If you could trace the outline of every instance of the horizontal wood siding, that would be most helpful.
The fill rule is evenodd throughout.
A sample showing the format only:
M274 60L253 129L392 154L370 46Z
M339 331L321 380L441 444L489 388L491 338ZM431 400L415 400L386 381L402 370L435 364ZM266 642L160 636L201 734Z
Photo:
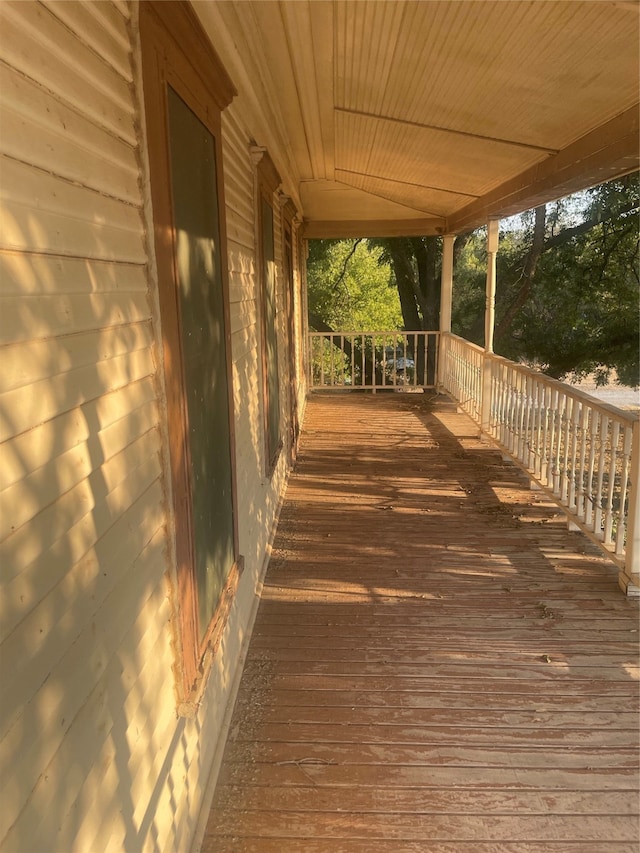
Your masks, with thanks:
M249 153L251 134L233 105L223 115L223 144L229 267L240 547L246 568L196 717L177 718L173 669L170 520L163 474L163 407L158 400L161 330L157 313L153 265L149 265L145 159L138 150L139 102L137 11L125 2L7 2L0 5L0 118L1 232L0 515L3 585L0 601L0 651L3 674L0 710L0 850L189 850L220 742L220 734L286 474L284 453L271 479L264 477L264 442L259 391L260 321L256 276L254 175ZM287 375L280 210L274 203L280 375ZM283 437L286 429L286 397L282 381Z
M229 269L230 301L236 428L236 448L238 487L240 548L250 569L252 579L246 586L252 589L258 578L274 522L284 475L284 458L270 479L264 477L264 441L258 378L261 368L260 300L256 274L255 224L256 220L254 175L249 153L251 136L243 125L234 103L222 115L223 145ZM282 324L282 262L280 218L278 204L274 201L274 233L277 288L278 329L281 376L283 369L282 353L286 351ZM283 381L281 395L283 434L285 419Z
M186 849L209 767L199 765L196 721L176 721L167 572L167 521L162 473L154 325L148 291L148 278L127 3L3 3L0 12L0 89L2 96L0 155L2 229L0 253L2 343L0 385L0 534L4 588L0 597L0 652L3 671L0 710L0 850L59 850Z
M134 119L135 112L130 89L130 73L126 79L100 56L100 46L85 43L59 19L59 4L53 3L47 8L42 4L33 2L27 3L10 1L2 5L3 38L0 45L0 58L25 76L37 82L65 106L70 106L105 130L134 146L136 142ZM68 15L78 16L78 3L69 4ZM122 62L127 61L128 45L124 44Z

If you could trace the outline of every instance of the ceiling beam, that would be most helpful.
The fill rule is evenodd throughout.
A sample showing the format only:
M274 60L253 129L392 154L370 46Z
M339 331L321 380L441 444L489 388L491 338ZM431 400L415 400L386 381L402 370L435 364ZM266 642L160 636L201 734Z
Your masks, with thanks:
M444 218L422 218L416 219L343 221L321 220L305 221L302 232L303 237L310 239L340 239L364 237L424 236L440 235L444 233L445 223Z
M542 152L549 154L557 153L558 149L547 147L512 139L508 139L458 130L437 125L428 124L352 109L335 106L335 112L368 118L379 121L395 123L408 127L412 127L475 139Z
M639 107L635 105L554 155L516 176L454 214L447 221L446 233L459 233L471 230L484 224L490 219L507 217L630 173L640 168L639 119Z
M341 168L337 167L335 171L339 173L378 180L402 186L434 191L452 195L461 196L474 199L481 198L476 194L472 194L464 191L419 183L405 181L394 178L393 177Z

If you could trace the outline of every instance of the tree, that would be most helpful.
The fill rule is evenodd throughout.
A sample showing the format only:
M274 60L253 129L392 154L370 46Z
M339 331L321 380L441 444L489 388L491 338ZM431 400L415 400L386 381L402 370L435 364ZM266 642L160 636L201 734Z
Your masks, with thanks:
M420 237L391 238L368 240L369 246L381 249L380 262L390 264L398 290L405 330L410 331L416 330L427 331L439 329L441 242L440 238L432 236ZM421 337L418 342L417 352L411 351L419 375L425 375L425 365L428 383L435 382L436 350L436 340L429 339L425 344L425 339Z
M382 250L368 246L364 239L350 240L319 240L310 242L308 264L308 307L309 325L316 331L330 333L345 331L388 331L400 328L402 321L398 293L389 264L382 260ZM330 340L335 348L342 350L347 363L363 364L369 382L375 370L378 385L382 382L381 369L371 351L362 352L362 341L356 339L353 343L342 335L336 333ZM334 364L334 354L327 358Z
M308 264L308 297L310 326L318 330L352 331L359 329L397 329L402 321L398 294L389 264L381 261L382 250L369 247L364 239L351 240L318 240L310 242ZM320 329L327 325L330 329Z

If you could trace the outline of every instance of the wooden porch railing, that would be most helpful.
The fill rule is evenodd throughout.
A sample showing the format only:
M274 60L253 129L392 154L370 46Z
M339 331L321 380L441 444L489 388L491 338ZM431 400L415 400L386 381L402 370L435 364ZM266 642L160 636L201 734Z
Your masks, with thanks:
M638 495L640 440L638 415L606 404L565 384L502 358L449 333L441 335L440 384L497 444L499 448L520 465L565 511L569 519L605 549L622 569L621 584L629 594L638 594L640 515Z
M372 390L400 388L436 388L438 372L438 350L439 332L417 332L379 331L373 332L309 332L309 389L367 389Z

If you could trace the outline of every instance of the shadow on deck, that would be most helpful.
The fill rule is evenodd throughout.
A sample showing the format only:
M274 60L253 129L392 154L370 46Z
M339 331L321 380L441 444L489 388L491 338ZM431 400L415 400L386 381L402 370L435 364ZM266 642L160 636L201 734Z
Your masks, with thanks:
M310 397L297 467L290 481L245 668L219 782L202 849L204 853L243 851L312 853L425 851L429 853L638 852L638 609L619 592L616 569L580 534L568 531L561 511L529 486L524 475L479 438L476 425L448 403L417 394L346 394Z

